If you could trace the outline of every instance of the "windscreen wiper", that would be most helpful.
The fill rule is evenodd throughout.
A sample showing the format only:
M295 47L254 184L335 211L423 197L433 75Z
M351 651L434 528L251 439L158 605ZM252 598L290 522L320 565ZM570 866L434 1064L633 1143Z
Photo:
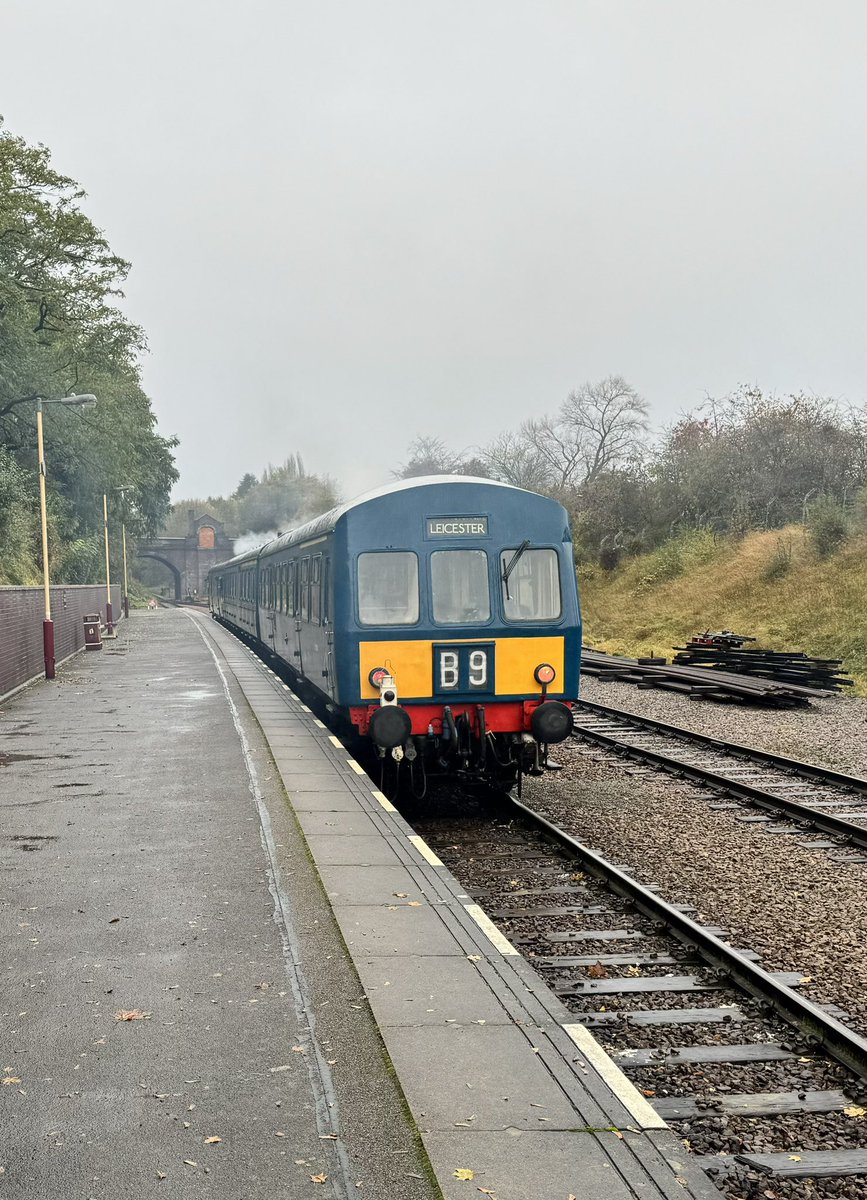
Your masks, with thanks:
M511 600L509 589L509 578L518 562L530 545L529 540L525 539L516 550L509 562L504 568L502 577L505 587L505 596L507 600Z

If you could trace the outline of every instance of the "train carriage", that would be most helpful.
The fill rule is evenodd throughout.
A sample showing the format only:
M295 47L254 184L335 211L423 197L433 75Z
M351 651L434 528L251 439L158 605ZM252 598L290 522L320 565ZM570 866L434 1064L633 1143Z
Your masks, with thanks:
M495 481L438 476L397 482L342 505L261 547L212 568L208 579L212 614L278 659L317 694L333 719L348 722L383 755L420 760L428 768L506 776L543 767L547 745L564 739L572 728L568 701L577 696L581 638L580 614L567 513L557 502Z

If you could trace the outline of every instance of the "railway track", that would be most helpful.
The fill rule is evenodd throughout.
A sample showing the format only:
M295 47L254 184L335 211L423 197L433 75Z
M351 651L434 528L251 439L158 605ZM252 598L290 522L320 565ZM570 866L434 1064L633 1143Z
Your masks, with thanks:
M845 1012L813 1003L797 991L801 975L765 970L753 952L728 945L724 930L701 925L687 908L666 903L659 895L516 800L508 798L494 814L411 817L415 827L566 1004L595 1034L643 1093L701 1159L702 1164L730 1200L776 1197L867 1196L867 1040L845 1026Z
M707 788L718 809L744 809L739 821L764 824L769 833L812 835L819 833L827 836L807 843L810 848L827 850L840 861L867 861L867 780L720 739L583 699L574 705L575 737L630 759ZM785 825L773 825L773 814L785 820ZM749 808L762 810L751 814Z

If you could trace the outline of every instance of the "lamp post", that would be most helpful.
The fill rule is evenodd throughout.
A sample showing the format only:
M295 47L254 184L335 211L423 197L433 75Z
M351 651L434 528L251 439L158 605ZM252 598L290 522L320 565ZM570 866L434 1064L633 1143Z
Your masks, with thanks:
M107 636L112 637L114 633L113 613L111 598L110 566L107 509L107 494L103 493L104 521L105 556L106 568L106 626Z
M124 619L129 619L128 569L127 562L127 554L125 530L125 495L127 491L133 490L132 485L122 485L112 489L121 494L122 512L122 537L123 559L123 574L124 582L122 603L123 605Z
M43 404L59 404L68 406L89 407L97 403L96 397L90 393L57 398L37 397L37 432L39 471L40 503L44 602L43 639L45 675L46 679L54 679L56 675L54 629L51 613L48 548L46 488L46 474L43 431Z

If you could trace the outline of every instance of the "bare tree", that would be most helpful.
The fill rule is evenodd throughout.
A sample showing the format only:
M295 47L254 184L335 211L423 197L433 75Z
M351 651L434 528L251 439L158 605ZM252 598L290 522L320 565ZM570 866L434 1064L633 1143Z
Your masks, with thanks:
M500 434L490 443L479 450L478 457L488 474L493 478L528 490L541 491L551 486L552 476L550 463L523 431L506 431Z
M595 383L587 383L570 393L556 414L524 422L513 444L505 447L521 463L532 463L537 477L549 491L571 491L591 483L602 474L622 467L638 458L649 429L646 403L621 376L611 376Z
M594 383L586 383L571 393L559 410L557 422L561 432L561 440L568 446L570 458L575 464L570 482L581 484L592 482L601 473L622 466L638 457L649 431L647 403L622 376L614 375Z

